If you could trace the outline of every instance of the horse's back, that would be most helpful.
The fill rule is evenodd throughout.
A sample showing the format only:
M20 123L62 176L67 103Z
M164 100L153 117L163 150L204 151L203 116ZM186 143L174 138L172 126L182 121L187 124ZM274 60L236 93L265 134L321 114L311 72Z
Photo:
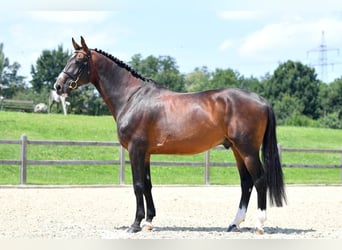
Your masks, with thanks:
M255 133L260 133L265 131L266 114L265 109L267 102L262 98L256 94L237 89L221 89L190 93L177 93L169 91L163 92L153 101L153 105L158 106L157 111L153 111L153 119L145 123L144 131L151 131L150 140L151 152L156 153L171 153L176 151L180 154L188 154L197 153L211 148L220 144L228 145L228 140L232 143L239 140L243 140L246 135L253 138ZM256 145L261 141L258 139Z

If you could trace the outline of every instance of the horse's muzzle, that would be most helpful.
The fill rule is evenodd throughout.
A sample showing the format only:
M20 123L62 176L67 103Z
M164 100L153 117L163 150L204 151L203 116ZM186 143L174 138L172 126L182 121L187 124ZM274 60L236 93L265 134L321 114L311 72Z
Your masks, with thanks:
M59 95L62 90L62 87L56 82L54 85L54 89L56 90Z
M62 96L63 95L68 96L70 94L70 90L68 86L68 84L62 84L57 81L54 85L54 89L56 90L57 94Z

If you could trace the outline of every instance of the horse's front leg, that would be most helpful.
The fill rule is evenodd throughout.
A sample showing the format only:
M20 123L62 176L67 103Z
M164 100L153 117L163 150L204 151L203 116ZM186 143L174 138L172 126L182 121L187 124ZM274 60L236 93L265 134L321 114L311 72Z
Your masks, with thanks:
M129 149L133 181L133 185L134 191L136 198L136 213L134 222L128 230L131 233L135 233L142 230L140 226L142 220L145 216L144 201L143 197L145 190L145 181L146 171L144 161L146 153L143 151L133 147Z
M156 213L155 210L152 194L152 185L150 171L150 157L148 154L145 159L145 167L146 171L145 178L145 189L144 194L146 202L147 213L146 217L146 221L144 224L143 228L146 230L151 230L153 229L152 220L155 216Z

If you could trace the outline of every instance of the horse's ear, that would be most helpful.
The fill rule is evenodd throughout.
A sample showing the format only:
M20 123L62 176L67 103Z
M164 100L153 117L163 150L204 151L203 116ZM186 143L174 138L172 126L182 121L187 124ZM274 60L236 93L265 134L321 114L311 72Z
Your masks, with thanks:
M73 37L72 39L72 43L75 50L80 50L81 48L81 46L76 43Z
M88 52L88 47L85 42L84 38L81 36L81 41L82 49L86 52Z

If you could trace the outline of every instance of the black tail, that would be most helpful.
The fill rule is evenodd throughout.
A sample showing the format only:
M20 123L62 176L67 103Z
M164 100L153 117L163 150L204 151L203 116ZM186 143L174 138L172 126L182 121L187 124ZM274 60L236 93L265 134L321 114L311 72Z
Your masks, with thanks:
M263 141L262 150L262 156L267 178L267 183L269 194L271 204L274 204L279 207L283 205L283 200L286 204L286 196L284 186L283 174L281 166L277 144L276 131L276 122L274 113L272 108L268 105L268 121L266 130Z

